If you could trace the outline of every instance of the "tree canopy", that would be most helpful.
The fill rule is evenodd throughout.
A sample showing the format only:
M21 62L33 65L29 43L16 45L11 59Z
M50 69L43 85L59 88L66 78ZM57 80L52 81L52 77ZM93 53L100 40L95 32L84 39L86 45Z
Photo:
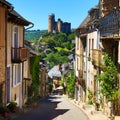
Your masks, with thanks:
M47 55L48 56L44 58L45 61L49 61L50 65L50 67L52 67L58 64L68 63L66 62L68 62L68 58L64 56L61 56L61 55L57 53L53 54L55 53L51 53Z
M71 49L74 48L74 43L72 43L72 39L73 41L75 37L75 33L72 33L68 35L65 33L60 32L60 33L55 34L51 33L52 34L48 33L49 34L45 33L40 41L41 44L43 42L45 44L46 48L50 50L52 52L46 53L43 51L40 59L44 59L45 61L49 61L50 65L50 67L53 67L54 65L66 63L68 62L68 60L67 56L71 54Z

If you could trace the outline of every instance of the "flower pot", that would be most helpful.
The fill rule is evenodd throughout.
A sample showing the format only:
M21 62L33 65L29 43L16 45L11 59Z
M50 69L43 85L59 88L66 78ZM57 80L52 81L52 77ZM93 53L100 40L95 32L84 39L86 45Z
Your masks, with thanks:
M2 111L2 116L5 117L7 116L7 112L5 110L3 113Z

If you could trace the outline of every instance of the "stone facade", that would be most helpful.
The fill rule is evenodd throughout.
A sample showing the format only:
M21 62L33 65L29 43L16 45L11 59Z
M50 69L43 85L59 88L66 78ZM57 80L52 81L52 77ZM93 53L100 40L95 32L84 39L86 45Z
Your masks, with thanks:
M29 26L27 25L32 24L26 20L15 11L13 7L9 2L3 0L1 1L0 2L0 23L2 23L0 29L0 57L1 55L0 64L0 105L6 105L10 102L13 101L17 102L17 104L21 109L22 105L22 90L23 72L24 74L23 66L24 60L25 62L28 58L28 51L25 47L24 49L24 26Z
M0 57L1 55L0 62L0 105L5 105L6 103L6 61L7 57L6 50L6 43L7 39L6 38L7 34L6 31L6 27L7 23L6 22L7 18L6 17L7 9L11 8L10 7L10 4L6 2L0 1L0 23L2 23L0 26L1 26L0 29Z
M108 0L110 1L106 0L100 0L100 8L101 12L100 10L101 16L102 17L106 16L109 12L110 13L113 9L115 9L119 7L119 0Z
M96 75L102 73L101 65L103 65L103 57L102 53L105 52L111 57L118 70L118 82L116 85L116 87L120 86L120 35L120 7L119 0L100 0L98 6L98 10L96 7L92 8L88 13L90 14L88 16L90 17L89 21L86 20L81 24L79 28L76 29L76 80L76 87L77 92L75 92L76 98L76 100L89 103L88 102L93 103L102 99L101 108L102 108L104 113L109 116L111 111L113 115L120 115L120 105L118 102L114 102L111 107L109 106L107 98L103 95L96 92L99 91L101 87L99 82L95 81ZM92 96L93 97L88 99L89 94L88 90L90 90ZM85 91L85 101L83 101L83 94ZM84 24L82 24L86 22L85 21L88 23ZM86 85L85 90L84 89L84 85L85 87ZM81 74L82 71L82 76Z

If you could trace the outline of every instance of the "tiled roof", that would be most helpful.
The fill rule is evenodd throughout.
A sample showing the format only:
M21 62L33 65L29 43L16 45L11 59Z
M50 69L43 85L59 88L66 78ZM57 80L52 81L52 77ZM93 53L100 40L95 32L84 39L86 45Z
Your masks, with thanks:
M48 73L48 75L50 78L57 77L61 77L61 73L59 69L58 71L58 66L54 66Z
M87 24L90 20L90 16L88 15L83 21L78 28L84 28L88 25Z
M32 49L30 45L30 41L24 40L24 47L29 49L29 50L31 57L32 55L35 56L33 55L38 56L41 54Z
M1 3L6 6L8 7L8 9L12 8L12 5L8 2L5 0L0 0L0 4Z
M96 9L99 9L99 5L94 6L96 7L91 8L88 12L90 12Z
M30 22L23 17L17 12L13 9L14 10L9 10L9 13L8 20L14 22L25 25L26 26L27 26L32 23Z

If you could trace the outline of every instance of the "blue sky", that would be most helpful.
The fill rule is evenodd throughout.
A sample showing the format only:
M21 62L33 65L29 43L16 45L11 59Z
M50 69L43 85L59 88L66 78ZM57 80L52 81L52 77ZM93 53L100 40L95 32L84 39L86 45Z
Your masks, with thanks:
M93 7L98 4L99 0L6 0L9 2L13 5L15 10L25 18L29 21L33 23L34 23L34 27L31 29L38 30L36 29L44 30L48 29L48 15L51 15L53 12L55 15L56 22L59 17L63 22L70 22L72 28L77 28L80 24L85 18L87 15L89 10Z

